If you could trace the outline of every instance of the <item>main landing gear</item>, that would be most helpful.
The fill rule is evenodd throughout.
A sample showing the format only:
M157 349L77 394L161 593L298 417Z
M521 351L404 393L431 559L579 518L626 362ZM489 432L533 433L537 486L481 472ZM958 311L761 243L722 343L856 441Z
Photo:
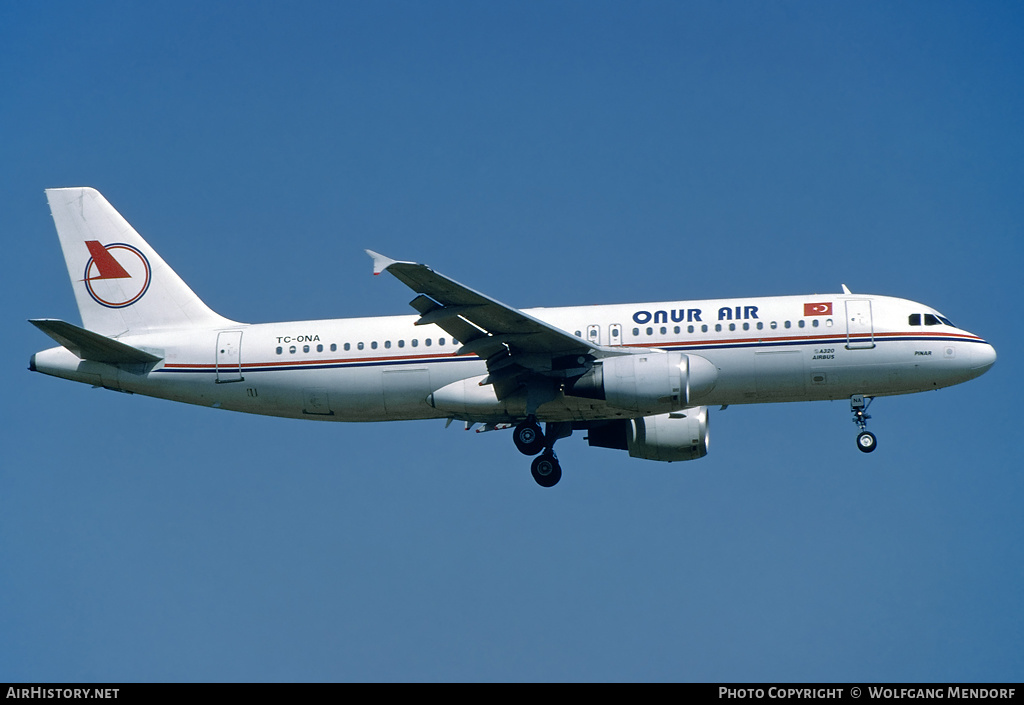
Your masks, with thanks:
M544 447L544 436L539 425L532 416L525 421L516 426L513 431L513 440L518 450L525 455L533 456L540 452Z
M558 483L562 474L560 465L553 451L553 445L556 440L571 434L571 423L547 423L547 433L543 433L535 418L531 416L513 429L513 441L523 455L538 455L532 462L531 473L535 481L542 487L551 487Z
M877 446L877 441L875 435L865 429L867 420L872 418L865 412L873 399L862 395L853 395L851 398L851 410L854 416L853 421L858 425L860 432L857 437L856 442L858 448L861 452L868 453L874 451Z
M551 487L558 483L562 474L559 462L552 451L548 450L535 458L531 465L531 473L535 481L542 487Z

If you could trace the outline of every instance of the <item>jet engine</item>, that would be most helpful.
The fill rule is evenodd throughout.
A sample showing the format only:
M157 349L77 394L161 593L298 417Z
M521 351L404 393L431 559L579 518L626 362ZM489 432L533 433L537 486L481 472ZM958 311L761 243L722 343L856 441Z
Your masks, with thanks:
M673 352L651 352L605 358L597 362L590 370L565 388L566 395L604 400L611 406L642 414L653 414L681 409L710 392L717 382L718 369L704 357Z
M671 462L697 459L707 455L709 435L708 412L706 407L696 407L678 412L625 420L614 420L590 427L587 440L591 446L628 450L630 456L645 459Z

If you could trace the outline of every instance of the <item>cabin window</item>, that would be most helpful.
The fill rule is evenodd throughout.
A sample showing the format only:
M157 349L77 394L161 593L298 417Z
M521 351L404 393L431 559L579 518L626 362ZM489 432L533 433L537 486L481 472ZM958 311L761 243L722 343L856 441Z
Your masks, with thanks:
M798 327L803 328L804 328L806 324L805 320L802 319L798 321Z
M921 326L921 313L909 314L909 325L914 326Z
M438 345L444 346L445 344L445 338L441 337L443 338L439 338L438 343Z
M758 330L762 330L763 328L763 322L761 322L759 321L756 325L756 326Z
M577 337L582 337L582 333L580 330L576 330L573 334Z
M787 321L784 322L784 327L788 329L789 328L791 328L791 322L787 320Z
M689 325L687 328L688 333L694 333L695 328L694 327L693 325Z
M651 327L647 327L646 330L646 334L649 336L653 335L653 328Z
M323 352L323 346L322 344L318 344L317 347L317 352Z
M816 317L812 322L812 327L819 327L819 321Z
M332 343L330 347L330 351L334 353L337 349L337 344Z
M377 341L372 341L370 345L372 350L373 348L374 350L378 348L378 344Z
M295 354L296 352L296 346L290 346L289 351L290 354Z
M358 342L357 345L358 350L363 350L364 348L364 343L362 342Z
M404 348L405 346L405 341L403 340L399 340L398 343L398 347L400 348Z
M730 323L729 325L729 329L730 331L734 331L736 330L736 326L735 323Z
M279 346L276 349L276 353L277 355L281 355L283 352L283 348Z
M663 326L663 327L660 328L660 331L661 335L666 335L667 333L667 328Z
M384 346L385 348L390 349L391 347L391 342L392 341L389 340L385 341Z
M634 328L633 330L633 334L634 336L638 336L640 335L640 331L639 328Z
M426 338L428 339L425 339L425 346L429 346L428 347L432 345L432 341L430 338Z
M708 326L705 324L701 326L701 331L705 333L708 332Z
M349 351L351 348L351 344L346 342L344 345L344 349L345 351ZM333 345L332 348L333 350Z
M619 334L619 330L617 326L613 326L611 330L611 334L612 338L618 338Z
M679 334L681 330L682 329L678 326L675 326L674 328L674 332L675 334Z
M412 347L418 347L418 339L412 339L411 344Z
M722 330L722 325L720 324L716 324L715 327L715 331L717 332L721 332Z
M303 348L303 352L305 353L309 353L310 351L310 346L308 345L304 345Z
M744 322L743 325L743 330L745 330L745 331L750 329L750 325L749 322Z
M776 321L772 321L770 324L770 328L774 330L775 329L777 328L777 323Z

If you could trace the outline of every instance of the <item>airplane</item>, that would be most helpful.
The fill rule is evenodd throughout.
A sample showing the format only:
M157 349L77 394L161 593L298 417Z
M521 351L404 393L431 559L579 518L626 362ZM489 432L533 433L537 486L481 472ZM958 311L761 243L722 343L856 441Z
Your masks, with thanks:
M424 419L459 420L481 432L511 428L514 445L532 460L531 475L541 487L553 487L563 475L553 445L576 431L586 431L589 446L623 450L635 458L669 462L699 459L708 453L710 406L847 399L857 427L856 447L865 454L876 450L877 438L867 430L867 409L873 398L934 390L977 378L994 364L997 352L983 339L958 327L930 306L901 298L853 293L843 284L842 293L517 310L418 263L394 260L369 250L375 276L387 271L414 292L412 315L249 324L226 319L208 308L98 191L88 187L45 190L82 318L82 326L55 319L29 320L60 345L32 355L29 370L108 389L241 412L311 420L361 422Z

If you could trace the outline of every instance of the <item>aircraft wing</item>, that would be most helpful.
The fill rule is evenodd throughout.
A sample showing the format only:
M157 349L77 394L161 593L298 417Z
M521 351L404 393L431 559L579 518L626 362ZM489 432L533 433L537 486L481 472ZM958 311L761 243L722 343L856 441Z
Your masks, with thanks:
M487 361L489 374L485 383L494 384L498 398L503 398L536 375L554 379L574 377L586 372L597 358L630 354L634 351L596 345L463 285L419 263L396 261L367 249L374 262L374 275L387 271L420 295L409 304L421 314L417 325L435 324L463 343L457 354L473 353Z

